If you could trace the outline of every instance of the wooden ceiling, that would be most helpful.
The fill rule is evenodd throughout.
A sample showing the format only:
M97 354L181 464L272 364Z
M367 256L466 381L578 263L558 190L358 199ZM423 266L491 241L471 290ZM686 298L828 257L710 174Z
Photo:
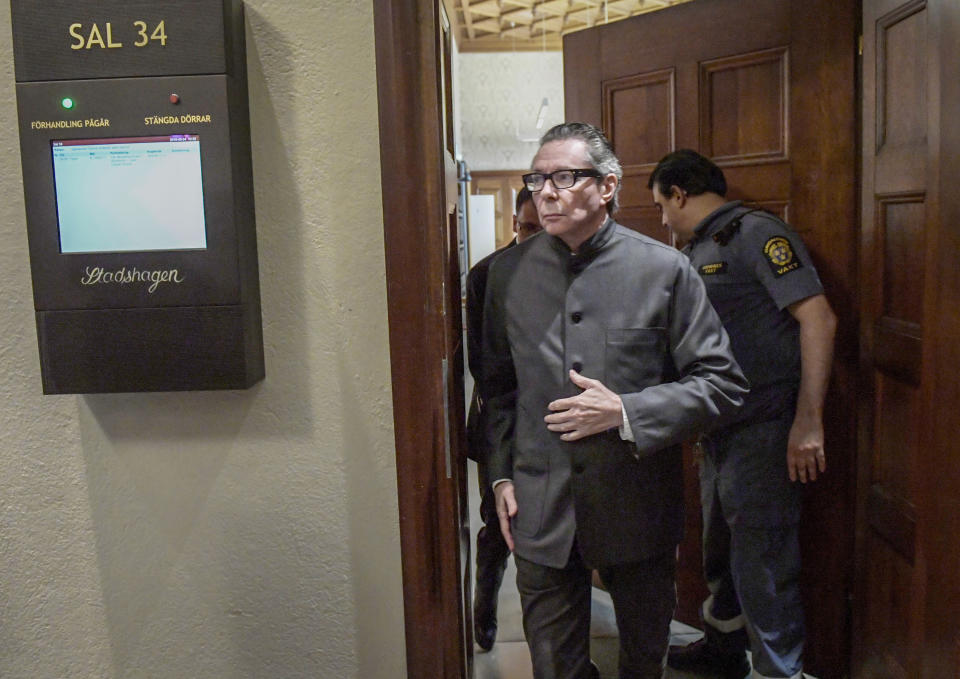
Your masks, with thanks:
M628 18L637 15L661 9L690 0L442 0L456 36L459 51L501 51L558 50L562 48L562 36L568 33Z

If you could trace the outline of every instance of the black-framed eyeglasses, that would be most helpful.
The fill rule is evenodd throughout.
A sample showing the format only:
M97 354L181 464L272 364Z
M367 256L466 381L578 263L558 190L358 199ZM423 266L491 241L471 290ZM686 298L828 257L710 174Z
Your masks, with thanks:
M559 189L564 189L571 188L581 177L588 177L601 178L603 175L598 171L594 169L561 169L550 173L533 172L522 175L522 179L527 189L532 192L538 192L542 190L545 184L548 179L552 181L554 188Z

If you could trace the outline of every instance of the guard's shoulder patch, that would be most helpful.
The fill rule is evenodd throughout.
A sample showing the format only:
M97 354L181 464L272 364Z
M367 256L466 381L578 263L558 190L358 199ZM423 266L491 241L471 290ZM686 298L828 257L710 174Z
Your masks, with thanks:
M711 275L716 275L726 273L728 268L728 265L726 261L720 261L701 265L698 269L699 273L704 276Z
M801 261L797 258L794 250L789 240L783 236L773 236L767 240L763 247L763 252L775 276L779 277L796 270L803 266Z

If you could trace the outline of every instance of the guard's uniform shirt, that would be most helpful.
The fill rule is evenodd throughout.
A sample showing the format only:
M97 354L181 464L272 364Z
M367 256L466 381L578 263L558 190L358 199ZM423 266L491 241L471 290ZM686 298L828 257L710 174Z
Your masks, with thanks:
M731 201L712 213L699 225L685 251L706 285L707 293L728 332L734 354L752 385L741 412L710 433L700 474L701 502L704 524L704 572L711 595L703 609L707 638L729 651L742 652L749 636L755 676L800 678L805 634L799 584L799 551L800 485L789 481L786 454L801 372L799 325L786 307L824 291L806 249L796 233L776 217Z
M793 408L800 377L799 325L786 308L792 304L823 292L823 288L807 251L798 235L786 224L769 213L752 210L735 201L727 203L712 213L697 227L693 238L683 250L706 285L707 294L729 334L734 355L752 386L743 408L726 425L749 421L756 422L774 418L786 408Z

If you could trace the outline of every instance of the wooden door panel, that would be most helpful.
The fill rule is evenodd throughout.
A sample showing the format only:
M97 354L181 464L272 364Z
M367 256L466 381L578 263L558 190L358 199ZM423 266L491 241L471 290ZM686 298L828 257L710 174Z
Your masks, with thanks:
M456 220L456 172L445 133L451 131L450 39L435 0L374 0L382 183L384 190L384 228L400 536L403 571L407 676L443 679L466 679L473 642L469 635L467 560L460 555L469 543L464 527L466 500L463 457L463 350L460 338L460 290Z
M874 364L877 370L905 383L919 385L922 357L922 338L919 325L885 316L875 321L873 337Z
M927 85L925 44L927 35L926 26L925 0L917 0L901 5L878 20L876 28L877 78L876 120L877 155L885 148L911 147L913 153L925 162L927 121L926 90Z
M854 677L920 677L922 649L922 614L926 595L924 561L917 544L922 464L919 423L922 418L922 373L927 210L927 17L925 0L905 2L874 1L864 7L864 73L863 218L861 260L862 313L861 344L863 354L862 453L858 473L858 569Z
M787 114L789 95L788 50L783 47L755 52L739 53L732 56L705 61L700 64L700 152L712 158L721 166L737 164L749 165L764 161L773 162L787 160L789 132Z
M907 424L916 421L919 414L919 389L877 370L875 376L875 392L874 443L870 460L872 468L869 488L875 493L879 490L886 496L898 500L904 508L912 507L916 500L914 490L916 473L911 456L917 452L917 431ZM878 524L890 523L890 511L884 511ZM872 509L868 505L867 516L869 521L873 522ZM914 553L911 545L909 552Z
M924 283L924 227L926 216L923 194L878 195L879 247L882 258L881 300L880 312L883 316L907 322L919 327L922 320L922 304L917 303L922 299Z
M779 215L789 215L790 211L789 206L791 202L792 168L789 162L771 164L763 164L762 168L739 165L727 166L721 163L728 185L728 199L733 200L741 200L762 206L767 210L767 206Z
M644 168L649 173L660 159L674 148L675 118L674 81L675 69L664 69L603 82L603 127L612 143L616 139L615 149L626 175L639 173Z
M445 493L449 493L446 505L448 512L444 518L453 528L451 539L453 550L444 550L442 560L447 581L444 585L445 594L456 595L456 606L451 602L447 607L447 617L450 627L456 626L460 635L449 635L446 639L448 658L456 657L456 664L450 662L451 674L465 679L472 674L473 650L473 631L471 609L471 547L467 485L464 377L464 332L462 324L460 253L462 248L458 207L458 167L455 159L453 75L452 66L453 39L450 22L443 4L438 1L436 5L438 33L439 60L441 136L443 141L441 153L445 182L445 216L443 250L440 266L441 290L444 297L441 322L444 334L444 351L442 359L443 381L443 410L445 418Z
M880 484L875 484L870 489L867 500L867 519L872 533L867 539L873 542L880 538L885 544L879 543L868 548L869 553L882 559L890 553L890 548L910 566L914 564L916 553L916 511L914 506L901 498L890 495L887 488ZM887 584L881 579L875 583L881 588Z
M877 20L874 30L876 62L876 110L874 114L876 149L873 160L877 193L917 190L925 185L926 177L928 112L926 90L928 82L925 46L927 42L925 0L913 0L892 9Z
M649 201L646 181L659 159L675 147L675 69L669 68L634 74L627 77L604 81L601 88L603 101L601 111L603 126L617 153L623 167L624 179L619 199L622 206L616 217L620 223L648 236L669 244L674 242L670 233L660 222L659 214Z
M904 594L912 588L915 578L914 569L896 553L889 551L879 538L871 536L867 549L872 555L868 567L868 577L877 584L866 604L867 635L878 642L878 650L871 658L867 671L863 676L873 679L908 679L917 675L910 674L906 668L914 665L910 660L912 642L906 628L898 622L912 617L912 601Z
M856 3L827 0L701 0L564 37L565 117L603 126L625 165L619 221L667 243L672 239L659 224L646 183L655 164L667 151L691 147L714 157L726 174L730 199L741 199L780 215L803 234L840 319L837 358L825 419L829 473L804 490L804 523L801 528L805 566L802 581L808 621L807 670L825 679L844 676L848 664L849 618L847 603L852 577L853 540L849 518L852 514L856 387L856 238L854 73L855 67ZM696 470L688 454L685 458L688 509L685 542L681 545L678 578L679 606L675 617L696 625L705 588L701 577L699 513Z
M667 228L662 225L659 214L655 208L642 206L623 208L616 214L616 220L621 224L650 237L673 246L674 242L672 235Z
M876 235L872 242L876 250L871 279L876 289L873 334L873 361L875 369L908 385L919 386L922 351L922 301L924 285L924 228L926 213L923 193L876 195ZM883 418L885 413L878 409L878 417Z

